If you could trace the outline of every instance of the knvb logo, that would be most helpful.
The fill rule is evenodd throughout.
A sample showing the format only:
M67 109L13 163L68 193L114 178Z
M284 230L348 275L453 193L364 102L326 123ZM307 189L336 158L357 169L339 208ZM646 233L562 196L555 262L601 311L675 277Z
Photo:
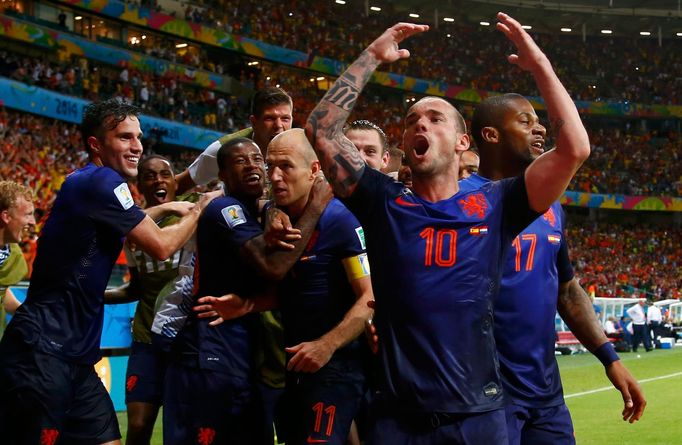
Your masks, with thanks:
M552 208L550 207L543 215L543 219L549 223L552 227L556 227L556 217L554 212Z
M478 218L484 218L488 207L487 201L482 193L476 193L468 196L464 199L460 199L458 202L462 210L466 215L470 217L475 216Z
M55 445L60 432L56 429L50 428L43 428L41 431L40 441L40 445Z
M197 445L211 445L215 438L216 433L214 429L201 427L198 429L197 440Z

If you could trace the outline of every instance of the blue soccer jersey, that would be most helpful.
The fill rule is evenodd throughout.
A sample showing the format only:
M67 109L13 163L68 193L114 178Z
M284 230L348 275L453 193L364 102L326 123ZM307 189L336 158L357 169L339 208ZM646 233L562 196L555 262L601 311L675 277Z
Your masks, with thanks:
M495 304L495 337L499 356L501 373L505 391L514 403L530 407L544 407L555 406L563 403L561 380L554 352L555 338L555 320L559 284L569 281L574 277L564 237L564 213L559 202L555 202L547 212L527 226L513 241L505 263L499 294ZM463 190L475 190L490 182L481 176L473 175L459 184Z
M302 342L316 340L334 328L343 318L356 301L356 296L348 280L346 272L342 263L343 259L359 255L365 252L363 230L356 218L340 201L333 199L327 206L318 221L307 247L287 277L279 286L280 305L282 312L286 346L293 346ZM337 355L358 345L356 341L337 351Z
M36 349L76 363L93 364L99 360L104 307L104 292L116 260L121 251L124 236L143 220L145 214L135 205L131 194L123 177L110 167L98 167L91 163L67 177L58 195L39 238L36 258L26 301L19 307L8 328L20 333L24 342L35 345Z
M240 255L240 249L246 242L263 232L256 218L240 201L230 196L214 199L206 208L199 221L197 232L197 261L195 267L193 306L198 298L205 296L214 296L218 297L231 293L247 298L262 290L263 280L257 273ZM180 333L173 347L173 351L185 364L207 370L220 372L244 379L250 378L252 362L251 352L253 315L226 321L215 327L209 326L210 319L200 319L192 311L186 324Z
M377 308L374 320L379 335L383 377L380 388L380 398L394 406L426 412L473 413L502 408L503 402L493 332L493 300L497 293L503 259L514 237L539 214L530 210L523 177L490 183L478 190L467 193L459 193L448 199L433 203L421 199L379 172L366 168L357 187L347 204L364 226L372 271L372 281Z

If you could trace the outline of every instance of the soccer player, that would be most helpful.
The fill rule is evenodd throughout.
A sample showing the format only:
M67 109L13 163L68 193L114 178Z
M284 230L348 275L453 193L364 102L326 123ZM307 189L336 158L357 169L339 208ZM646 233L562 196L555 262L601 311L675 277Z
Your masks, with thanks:
M396 24L373 42L336 82L309 116L306 130L336 195L342 197L364 227L373 271L376 308L374 320L380 340L379 354L382 364L380 391L374 405L374 420L368 443L405 443L418 437L422 443L507 443L502 388L497 368L493 329L493 300L497 293L501 262L514 237L558 199L583 161L589 156L589 140L573 103L551 67L550 62L517 21L500 12L497 27L514 43L519 53L509 56L509 61L532 73L545 100L557 135L557 149L540 156L520 177L490 183L474 192L460 193L457 181L461 153L470 147L463 118L452 105L440 98L426 97L412 105L406 114L403 146L413 177L413 192L367 167L341 129L367 81L377 66L410 56L399 44L407 37L427 30L428 26L403 23Z
M197 185L203 185L217 178L218 174L216 155L221 146L232 138L243 137L251 139L264 151L263 155L267 155L267 147L270 141L277 135L291 128L293 121L293 100L284 90L274 87L268 87L256 92L252 98L250 119L251 127L222 137L208 146L186 170L176 176L178 193L181 194Z
M23 279L26 275L28 268L19 245L23 233L31 224L35 224L34 214L33 197L31 190L20 184L10 181L0 181L0 300L3 304L0 313L0 338L4 329L5 313L14 314L20 304L9 288Z
M183 444L201 437L206 443L221 444L251 443L259 427L254 424L256 418L252 388L254 371L252 356L257 318L244 317L214 326L212 321L191 316L173 344L172 362L167 372L164 405L164 444ZM267 282L281 279L297 260L310 238L316 223L326 204L328 197L317 188L296 224L303 236L291 251L272 251L266 247L261 227L256 218L265 181L265 167L260 148L250 139L234 138L225 143L217 152L219 175L230 195L216 200L208 206L199 223L197 234L197 264L195 268L194 301L202 297L235 293L245 296L249 302L268 290Z
M479 155L471 149L470 149L462 153L461 160L459 167L459 180L465 179L472 175L477 173L479 169L480 159Z
M506 409L509 443L514 445L538 443L575 444L571 418L563 398L560 376L554 352L556 307L578 339L604 363L607 375L624 397L623 417L633 422L641 417L646 402L637 383L622 364L596 318L590 299L574 278L565 237L565 214L557 200L544 215L534 221L515 238L506 259L498 297L495 303L494 329L503 386L509 400ZM485 99L475 109L472 121L472 135L480 153L480 174L474 174L459 183L461 191L475 190L492 181L518 176L545 151L546 132L532 106L522 95L506 94Z
M326 207L316 226L313 237L291 272L278 286L277 296L269 299L264 306L277 305L282 309L285 340L288 347L287 381L284 398L287 415L287 430L285 438L287 443L316 443L345 444L351 423L357 412L364 389L365 376L363 359L364 341L358 338L371 314L367 304L373 297L362 228L354 216L337 200L332 200ZM308 204L311 189L320 170L319 162L302 129L292 129L274 138L268 149L267 162L274 200L278 207L284 209L293 221L297 221ZM199 301L207 305L201 310L216 310L226 319L238 314L229 312L241 298L234 295L220 298L207 298Z
M50 215L42 231L27 299L16 312L0 344L0 380L4 382L0 394L0 437L8 444L67 443L119 443L120 434L111 399L92 366L100 359L100 341L104 308L103 295L115 261L121 250L123 236L158 259L166 259L184 244L195 229L200 213L213 196L206 196L175 225L161 229L136 206L125 180L135 177L142 150L140 125L137 108L113 99L91 104L83 112L82 135L92 162L68 176L57 196Z
M383 171L388 166L389 158L389 151L387 137L381 128L372 122L367 120L356 120L347 125L344 129L345 135L359 151L363 160L373 169Z
M126 399L128 422L128 430L126 436L126 444L148 444L151 438L155 421L162 402L164 378L167 358L163 350L152 345L151 327L154 316L157 297L166 284L177 276L179 265L191 263L194 250L194 243L191 239L188 243L164 261L158 261L143 251L127 243L124 248L131 276L129 283L117 289L107 290L105 294L105 303L118 303L139 300L133 322L133 338L126 376ZM138 166L138 188L145 200L145 211L161 228L178 221L175 214L183 215L195 205L190 202L176 200L176 184L172 166L166 158L158 155L152 155L143 159Z
M253 140L262 151L265 157L268 144L275 136L291 128L293 121L293 100L283 89L275 87L267 87L256 92L252 98L250 119L251 127L222 137L208 146L185 171L177 175L178 193L183 193L196 185L204 185L218 177L218 165L216 161L216 155L220 147L232 138L245 137ZM284 388L285 356L283 351L281 317L277 311L269 311L260 314L260 322L262 333L262 350L259 355L260 379L257 389L262 400L264 437L262 442L268 445L274 441L274 433L271 426L275 418L276 406Z

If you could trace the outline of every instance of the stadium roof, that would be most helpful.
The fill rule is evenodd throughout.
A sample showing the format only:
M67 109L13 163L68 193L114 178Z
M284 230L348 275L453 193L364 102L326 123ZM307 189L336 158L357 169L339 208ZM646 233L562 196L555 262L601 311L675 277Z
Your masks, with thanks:
M572 0L564 1L522 0L400 0L392 2L385 0L369 0L369 6L391 3L395 10L419 14L421 19L427 22L447 26L446 18L453 18L457 21L462 20L473 23L484 21L493 23L496 11L504 11L517 18L525 25L530 25L534 30L560 33L562 28L570 28L572 33L580 35L584 30L587 35L601 34L601 30L607 29L612 30L614 35L624 35L638 36L649 31L651 38L656 38L660 30L662 38L682 38L682 19L682 0Z

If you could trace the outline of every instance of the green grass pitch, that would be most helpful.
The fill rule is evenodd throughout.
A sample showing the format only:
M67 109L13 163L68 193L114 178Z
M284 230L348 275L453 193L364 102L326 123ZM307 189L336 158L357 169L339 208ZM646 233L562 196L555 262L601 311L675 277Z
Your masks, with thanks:
M682 407L682 346L671 350L656 350L649 353L640 350L639 359L635 353L621 353L621 359L631 372L640 382L648 402L643 419L634 424L625 423L620 416L623 404L620 394L613 388L592 393L579 394L611 386L604 373L601 364L590 354L582 354L558 357L567 403L573 418L577 445L682 445L682 424L679 420L679 414ZM162 431L160 418L156 424L151 445L162 445ZM127 425L125 413L118 414L124 444Z

